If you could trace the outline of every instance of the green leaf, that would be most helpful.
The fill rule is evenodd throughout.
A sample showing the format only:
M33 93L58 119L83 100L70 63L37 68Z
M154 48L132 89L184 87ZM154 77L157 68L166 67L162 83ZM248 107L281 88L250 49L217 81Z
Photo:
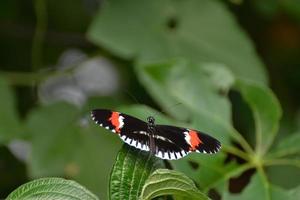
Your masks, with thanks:
M34 177L59 175L63 175L63 170L66 164L73 159L73 152L80 144L79 131L77 123L79 112L75 107L65 103L59 103L48 106L39 108L31 112L28 117L27 124L27 128L31 137L32 148L32 152L29 164L29 172Z
M77 200L81 199L82 200L98 200L98 197L82 186L74 181L60 178L42 178L27 183L21 186L12 192L7 198L7 200L18 200L20 199L25 200L42 199L47 200L54 199Z
M215 85L214 74L219 72L218 68L215 66L214 71L212 67L214 65L205 63L201 64L195 64L183 62L181 65L174 66L169 76L168 89L175 98L189 109L190 113L194 113L193 118L194 116L193 122L198 121L192 124L197 126L193 127L203 131L205 131L221 140L222 143L228 143L229 133L231 125L231 106L229 101L225 95L219 94L219 88ZM203 69L209 66L211 70L209 74L207 74L207 69ZM217 127L212 129L208 129L208 126ZM224 80L228 80L228 77L223 77ZM223 71L227 70L224 66ZM218 80L222 83L221 79Z
M67 164L64 168L65 173L70 177L85 186L97 195L101 199L108 199L108 191L110 175L110 172L113 166L118 152L120 148L122 143L117 135L110 132L98 126L91 120L91 125L84 127L80 127L80 142L78 146L74 147L72 154L70 156L75 157L72 161L67 163Z
M299 132L283 137L275 147L276 148L272 149L270 153L269 154L270 157L281 157L289 155L300 154L300 132Z
M164 108L164 111L170 113L174 118L182 120L188 119L189 115L188 110L184 105L172 106L182 102L180 102L170 93L167 80L169 75L174 67L178 66L182 66L183 63L179 61L170 61L154 64L142 66L136 66L135 68L138 75L139 80L160 106Z
M224 143L228 143L231 128L231 107L227 98L219 94L219 89L213 80L214 72L210 71L208 75L207 69L203 69L207 64L199 64L197 65L189 63L183 60L178 60L176 61L170 61L159 64L149 65L136 69L140 75L141 73L140 80L150 93L160 104L167 111L174 117L178 119L192 119L195 126L190 128L198 129L210 133L219 139ZM173 106L177 103L181 103L179 106ZM214 71L218 71L216 67ZM229 80L225 76L224 79ZM191 70L186 70L188 68Z
M121 144L121 142L118 136L96 125L89 116L87 112L85 117L81 116L77 108L71 105L64 103L58 103L47 106L41 107L34 110L29 114L27 122L27 129L31 136L30 141L32 144L32 151L28 165L29 173L31 177L51 176L65 176L70 177L88 188L96 194L102 199L107 199L107 195L109 176L112 167L116 156Z
M259 200L291 200L298 199L300 196L300 187L290 190L285 190L277 186L270 184L261 174L257 173L251 178L251 181L243 191L239 194L234 194L226 193L223 195L223 199L226 200L237 200L241 199L246 200L250 200L254 199Z
M240 80L236 82L236 89L240 92L242 96L249 105L252 110L254 118L256 131L256 149L259 154L265 154L268 150L272 144L277 133L280 118L282 113L280 105L276 97L270 89L264 86L256 84L257 83Z
M215 155L209 155L193 153L186 158L175 161L170 162L174 168L174 169L178 170L186 174L194 180L200 188L206 191L218 185L223 183L223 181L227 181L230 177L237 176L248 168L244 166L240 166L235 162L231 162L224 164L227 156L223 153L219 153Z
M0 109L0 122L1 120L0 127L0 144L9 142L11 139L19 135L21 131L21 123L20 125L19 117L17 113L16 106L15 98L12 90L4 79L0 78L0 96L1 100Z
M116 0L109 0L103 7L95 18L88 31L88 38L93 42L108 49L117 55L128 59L135 58L140 64L151 63L167 59L179 57L195 62L211 62L224 63L238 77L242 79L247 79L262 83L266 83L267 79L262 63L256 54L252 44L244 33L239 27L232 15L220 1L212 0L188 0L184 1L160 0L131 0L124 2L120 2Z
M111 200L120 199L137 200L140 194L143 185L144 185L145 181L153 170L157 169L161 165L160 160L146 152L138 150L125 144L124 143L123 147L119 153L111 173L109 194Z
M173 195L179 197L184 197L193 200L208 200L209 198L197 189L193 181L183 174L179 172L173 170L163 169L158 169L151 174L144 184L143 189L141 195L141 200L150 200L157 197L167 195Z

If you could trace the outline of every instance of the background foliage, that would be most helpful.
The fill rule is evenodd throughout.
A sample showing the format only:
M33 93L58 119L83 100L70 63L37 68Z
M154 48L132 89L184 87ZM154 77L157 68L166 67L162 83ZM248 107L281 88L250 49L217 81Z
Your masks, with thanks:
M300 38L300 8L297 2L292 0L280 1L154 0L101 1L95 0L51 1L41 0L31 1L3 0L0 4L0 53L1 57L0 86L1 103L0 108L0 198L4 198L11 194L8 199L29 198L41 191L51 195L53 190L60 190L58 195L72 199L70 191L78 189L77 197L92 199L120 198L135 199L149 199L163 195L172 195L176 199L188 198L195 199L229 199L298 199L300 194L299 130L300 72L299 64ZM211 134L222 142L222 151L214 156L193 154L181 160L163 163L144 154L122 146L118 138L93 124L89 117L89 111L95 107L119 110L143 119L154 114L156 122L191 127ZM11 193L15 188L30 180L49 176L56 176L74 180L79 183L58 178L35 180Z

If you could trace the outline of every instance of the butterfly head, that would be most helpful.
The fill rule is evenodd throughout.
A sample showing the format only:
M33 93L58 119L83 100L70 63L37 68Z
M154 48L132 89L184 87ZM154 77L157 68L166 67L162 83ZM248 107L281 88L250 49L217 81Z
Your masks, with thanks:
M147 118L147 122L152 125L156 124L155 123L155 121L154 117L150 116Z

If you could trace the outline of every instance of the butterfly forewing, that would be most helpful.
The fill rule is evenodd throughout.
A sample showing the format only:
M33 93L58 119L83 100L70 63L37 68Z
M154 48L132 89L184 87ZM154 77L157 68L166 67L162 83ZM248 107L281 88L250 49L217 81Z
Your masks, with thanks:
M94 121L99 125L119 135L122 140L126 143L137 148L142 150L149 151L149 135L147 131L147 123L139 119L122 113L104 109L96 109L91 112L91 116Z

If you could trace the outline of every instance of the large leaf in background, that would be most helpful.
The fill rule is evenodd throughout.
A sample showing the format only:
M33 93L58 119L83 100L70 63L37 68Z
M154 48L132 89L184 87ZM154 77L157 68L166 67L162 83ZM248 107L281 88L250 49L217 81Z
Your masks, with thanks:
M88 36L91 41L112 51L116 54L126 59L136 58L139 63L157 62L158 61L176 57L182 57L190 61L197 62L217 62L226 64L237 77L244 79L248 79L262 83L266 83L266 77L262 62L257 56L252 44L243 32L238 26L230 12L224 6L220 1L206 0L185 0L187 1L157 0L150 1L144 0L131 0L122 2L115 0L109 0L99 12L92 23L88 32Z
M199 191L193 182L193 181L183 174L179 172L171 170L165 169L158 169L151 174L146 181L142 191L140 199L143 200L150 200L156 197L167 195L172 195L176 197L175 199L185 199L187 198L191 200L209 200L209 198Z
M254 199L259 200L290 200L299 199L300 197L300 186L288 191L273 185L268 182L261 174L257 173L251 178L251 181L243 191L239 194L232 194L226 193L223 195L223 199L226 200L239 200L241 199L246 200L250 200Z
M259 154L265 154L269 148L272 144L277 133L280 117L281 119L281 108L279 103L276 97L270 89L266 87L257 84L257 83L241 80L236 81L236 89L240 92L242 96L249 105L252 110L254 118L256 130L256 149Z
M79 112L75 107L65 103L58 103L45 107L41 107L31 112L28 117L27 127L31 137L32 148L32 152L29 164L29 171L32 176L35 177L54 175L63 175L63 170L66 164L72 160L74 154L74 150L80 145L79 130L77 125Z
M153 170L157 169L159 166L163 166L161 160L154 157L147 152L141 151L129 146L126 144L124 144L117 157L113 168L111 173L109 194L111 200L122 199L135 200L139 199L140 194L143 186L146 180Z
M220 94L220 88L216 85L216 81L211 78L219 72L220 67L218 68L214 65L206 63L199 64L195 64L183 62L181 65L174 66L171 71L168 80L167 87L170 92L175 98L189 109L191 117L194 117L193 121L197 121L197 125L195 122L196 127L193 127L211 134L217 138L223 143L228 143L229 134L228 130L231 126L231 106L229 101L226 96ZM232 75L228 71L227 76L223 76L217 81L226 83L229 79L233 79ZM209 73L205 70L207 66L210 66L211 71ZM231 85L227 85L226 87L227 91ZM222 69L226 71L225 66Z
M172 61L156 64L147 65L137 70L141 81L155 99L170 113L177 119L188 119L193 121L195 126L189 128L195 128L210 133L219 139L224 143L228 143L228 141L231 129L231 107L228 100L225 96L218 94L221 89L228 90L232 86L230 82L234 79L231 73L224 67L220 67L219 65L210 63L194 64L181 60L176 61ZM222 71L223 76L217 80L215 79ZM174 106L177 103L181 103L180 105ZM209 72L207 69L208 65L210 68Z
M12 192L7 198L7 200L18 200L22 199L23 200L41 199L48 200L53 199L76 200L80 199L83 200L98 200L98 197L82 186L74 181L62 179L63 178L42 178L27 183L21 186Z
M19 117L17 113L16 108L14 96L12 89L10 88L5 80L0 77L0 97L1 101L0 106L0 144L2 143L6 143L11 139L15 137L19 134L20 134L20 128L21 130L20 124Z

